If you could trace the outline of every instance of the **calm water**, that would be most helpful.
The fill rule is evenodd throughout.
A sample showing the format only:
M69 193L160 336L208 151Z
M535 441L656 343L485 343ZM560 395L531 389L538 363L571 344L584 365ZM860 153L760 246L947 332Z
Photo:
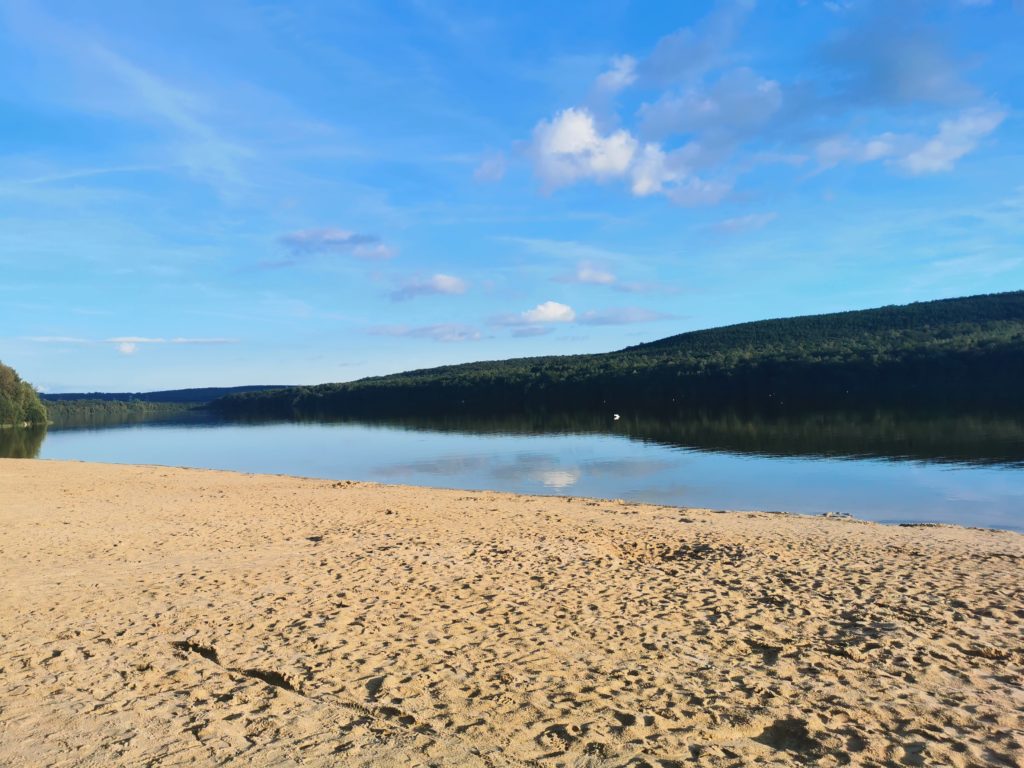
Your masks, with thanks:
M611 498L727 509L783 510L801 513L842 512L882 522L944 522L1024 530L1024 418L986 417L911 418L886 414L763 419L735 416L691 417L676 420L561 416L507 419L415 420L388 422L234 424L194 421L51 430L34 435L0 429L0 455L126 463L144 463L460 488Z

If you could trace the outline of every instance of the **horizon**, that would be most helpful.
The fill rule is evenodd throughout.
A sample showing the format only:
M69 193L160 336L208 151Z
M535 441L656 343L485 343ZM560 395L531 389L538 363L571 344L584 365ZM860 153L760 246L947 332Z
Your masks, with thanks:
M690 331L750 322L1012 291L1024 285L1024 138L1019 110L1024 80L1024 3L1014 0L946 0L936 3L722 1L665 9L656 4L509 7L414 3L392 6L239 2L210 7L191 1L166 8L19 1L0 8L5 120L0 158L0 265L0 358L46 393L151 391L274 382L319 384L473 361L613 351Z
M1024 292L1024 289L1013 289L991 294L979 294L968 296L941 297L932 299L925 299L904 304L842 310L832 313L822 313L810 315L795 315L780 317L763 318L751 321L741 321L723 326L715 326L674 333L623 347L609 350L600 350L593 354L612 354L629 349L635 346L643 346L690 333L718 330L751 323L769 322L781 320L790 320L821 316L825 314L843 314L895 307L902 307L923 303L932 303ZM357 380L353 379L328 382L319 382L276 384L264 385L251 382L235 384L197 384L165 390L123 391L132 394L150 394L163 391L181 391L207 389L231 389L258 386L274 388L282 387L286 388L348 383ZM82 392L67 390L60 392L50 392L39 390L40 394L46 396L55 396L63 394L112 394L113 390ZM360 378L384 377L395 374L406 373L421 369L410 369L406 368ZM499 362L513 360L518 358L499 358L497 359L482 359L465 361L466 363ZM535 355L522 355L527 358L538 357Z

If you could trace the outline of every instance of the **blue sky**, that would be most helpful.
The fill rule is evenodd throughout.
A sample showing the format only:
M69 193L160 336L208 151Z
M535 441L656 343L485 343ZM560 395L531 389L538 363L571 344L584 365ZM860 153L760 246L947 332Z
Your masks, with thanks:
M610 350L687 330L748 320L1024 288L1024 132L1022 128L1024 5L1013 0L642 2L532 3L364 2L41 2L5 0L0 11L0 357L45 391L133 390L254 383L318 383L466 360Z

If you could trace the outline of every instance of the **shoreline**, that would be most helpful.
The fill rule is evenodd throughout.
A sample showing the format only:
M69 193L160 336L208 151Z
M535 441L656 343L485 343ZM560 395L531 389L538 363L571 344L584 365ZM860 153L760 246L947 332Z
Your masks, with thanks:
M1015 531L937 524L886 525L842 516L695 509L582 497L542 496L138 465L5 458L0 463L0 669L0 765L208 764L219 761L275 765L673 766L1012 765L1024 762L1024 539Z
M421 489L426 492L488 493L515 498L559 499L584 502L615 503L681 510L698 510L714 514L747 515L774 515L815 520L821 519L900 528L954 528L980 532L1011 533L1024 537L1024 528L1004 528L935 521L894 520L890 521L873 520L844 512L795 512L782 509L730 508L679 505L614 497L571 495L560 493L524 493L495 489L391 483L372 480L356 480L345 478L333 478L284 473L264 473L181 465L107 462L78 459L35 458L14 460L108 466L133 467L219 473L230 475L285 478L301 481L347 483L384 488Z

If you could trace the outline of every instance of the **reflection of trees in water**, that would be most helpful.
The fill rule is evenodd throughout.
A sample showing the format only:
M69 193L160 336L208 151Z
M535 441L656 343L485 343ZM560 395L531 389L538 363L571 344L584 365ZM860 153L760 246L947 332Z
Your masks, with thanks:
M613 421L611 414L575 413L543 413L487 416L469 415L429 416L350 421L354 423L427 431L522 435L537 434L606 434L686 449L786 457L823 458L870 458L978 464L1024 466L1024 414L978 414L910 413L890 411L796 413L706 412L663 414L623 414L620 421Z
M28 427L0 428L0 458L37 458L47 431L44 425L39 427Z

